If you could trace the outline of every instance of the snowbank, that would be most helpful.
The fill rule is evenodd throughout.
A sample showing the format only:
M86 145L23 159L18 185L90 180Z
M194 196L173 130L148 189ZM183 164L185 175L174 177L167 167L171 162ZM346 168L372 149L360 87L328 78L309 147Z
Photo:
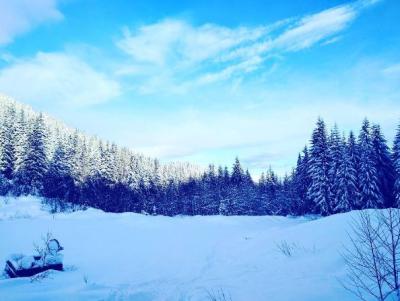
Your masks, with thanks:
M0 221L2 220L9 219L30 218L43 216L48 214L41 202L42 202L41 198L36 197L32 196L22 196L20 197L0 197Z
M29 279L0 279L0 300L190 300L194 301L207 300L207 293L222 290L235 301L271 300L276 301L319 301L356 300L338 282L344 275L344 264L339 254L342 244L346 242L347 225L356 213L342 214L316 220L301 218L267 217L229 217L215 216L177 217L147 216L130 213L112 214L94 210L52 215L40 210L40 201L21 198L0 206L1 217L0 224L0 264L12 253L32 254L34 242L40 242L41 236L50 230L63 246L65 272L52 272L47 278L33 282ZM282 246L290 248L290 255L284 254Z

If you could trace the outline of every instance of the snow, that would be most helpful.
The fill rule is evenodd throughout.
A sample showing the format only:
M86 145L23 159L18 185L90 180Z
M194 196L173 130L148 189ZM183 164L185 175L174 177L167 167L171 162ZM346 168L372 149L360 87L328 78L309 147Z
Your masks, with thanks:
M33 256L25 256L23 257L22 257L19 265L15 265L18 267L21 267L23 269L28 269L35 265L35 260Z
M44 207L41 202L41 199L36 197L30 196L23 196L18 198L12 197L0 197L0 221L4 220L25 218L40 217L49 214L44 210Z
M352 212L319 219L267 216L263 217L213 216L178 217L148 216L130 213L114 214L92 209L70 213L50 214L43 210L39 199L27 197L8 200L8 204L4 204L4 198L0 198L0 261L2 265L12 253L33 254L33 243L39 243L49 230L64 248L64 272L52 271L46 278L34 280L27 278L0 280L0 300L130 300L134 301L161 300L208 300L208 293L222 290L235 301L271 300L276 301L320 301L355 300L354 296L341 287L339 280L345 276L345 268L339 252L347 240L348 224L357 213ZM279 249L283 246L289 248L291 255L286 255Z

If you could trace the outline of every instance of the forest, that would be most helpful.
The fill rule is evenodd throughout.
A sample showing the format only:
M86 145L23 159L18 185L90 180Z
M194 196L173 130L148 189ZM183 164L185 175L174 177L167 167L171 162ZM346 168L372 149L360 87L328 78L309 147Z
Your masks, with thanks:
M280 177L270 168L260 175L259 180L255 182L249 171L243 168L237 157L231 167L210 165L206 170L188 163L178 163L160 164L158 160L147 157L111 143L69 128L45 114L34 112L28 107L7 99L2 99L0 110L0 195L36 195L45 198L57 212L74 206L99 208L107 212L133 212L157 215L293 215L317 214L324 216L355 209L400 207L400 124L397 130L393 144L389 146L378 124L372 124L365 118L358 133L351 132L346 135L341 133L337 125L329 130L322 118L318 119L308 144L298 155L297 163L290 173Z

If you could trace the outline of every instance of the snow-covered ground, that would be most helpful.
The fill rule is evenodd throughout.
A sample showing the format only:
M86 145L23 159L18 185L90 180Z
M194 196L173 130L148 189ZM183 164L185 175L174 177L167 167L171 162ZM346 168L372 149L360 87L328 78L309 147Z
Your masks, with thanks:
M177 217L147 216L129 213L113 214L92 209L78 212L52 215L42 210L39 200L31 197L8 200L8 204L4 204L4 198L0 198L0 262L3 266L10 253L33 254L33 242L39 243L48 230L58 239L64 248L64 272L52 272L47 278L36 281L26 278L0 280L0 300L133 300L137 301L164 300L208 300L208 293L222 291L234 301L270 300L275 301L334 301L356 300L337 281L345 276L345 268L339 252L347 237L348 224L356 212L341 214L315 220L303 218L265 217L231 217L215 216ZM289 245L292 252L291 256L283 254L278 246Z

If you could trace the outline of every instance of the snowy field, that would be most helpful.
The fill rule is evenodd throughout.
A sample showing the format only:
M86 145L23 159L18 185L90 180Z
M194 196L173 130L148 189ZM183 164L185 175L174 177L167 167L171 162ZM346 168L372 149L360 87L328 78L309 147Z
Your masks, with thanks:
M51 272L47 278L36 281L26 278L0 280L0 300L130 300L134 301L161 300L210 300L207 293L222 291L234 301L270 300L275 301L336 301L355 300L354 296L345 291L337 281L345 276L345 268L339 252L347 237L346 230L351 219L356 213L340 214L316 220L301 218L269 217L231 217L213 216L179 217L145 216L131 213L111 214L91 209L79 212L52 215L42 210L39 201L33 198L8 199L8 204L4 205L4 199L0 199L0 261L2 266L10 253L33 254L33 242L39 243L43 235L50 231L64 247L64 272ZM279 246L289 245L290 254L284 254Z

